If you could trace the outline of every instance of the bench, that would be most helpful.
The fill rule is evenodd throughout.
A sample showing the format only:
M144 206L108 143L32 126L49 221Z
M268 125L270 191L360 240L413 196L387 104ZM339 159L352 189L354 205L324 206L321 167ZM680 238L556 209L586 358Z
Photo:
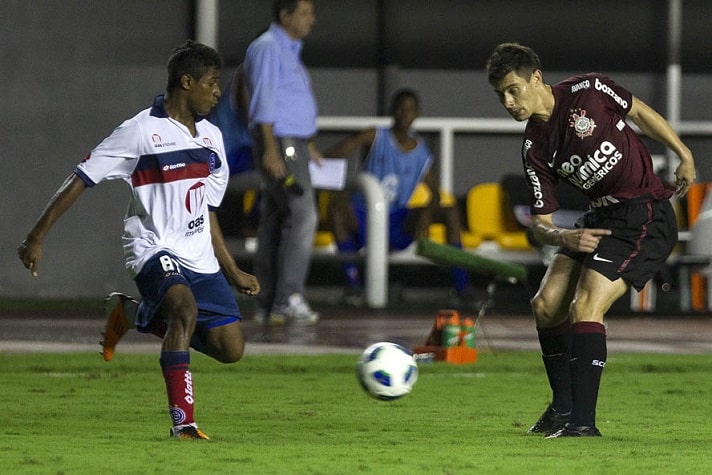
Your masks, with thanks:
M389 252L387 231L388 227L387 205L380 185L376 179L369 174L361 173L347 180L347 189L360 189L364 194L369 208L367 228L367 248L363 252L348 254L338 252L331 234L324 231L317 232L312 260L345 261L360 261L365 263L364 294L366 304L372 308L383 308L387 305L388 287L388 269L390 265L433 265L432 261L415 253L415 243L404 250ZM497 238L505 234L503 225L511 222L503 218L502 204L504 199L498 184L489 183L474 186L468 194L467 229L463 229L462 241L464 250L489 258L529 265L541 264L541 258L526 240L525 233L522 229L511 229L505 238ZM259 188L260 179L258 172L249 172L231 177L227 193L242 193ZM242 239L226 236L226 244L235 257L243 259L250 257L256 249L256 242L254 238ZM433 224L429 230L430 238L442 244L444 240L443 225ZM481 215L484 219L476 219Z

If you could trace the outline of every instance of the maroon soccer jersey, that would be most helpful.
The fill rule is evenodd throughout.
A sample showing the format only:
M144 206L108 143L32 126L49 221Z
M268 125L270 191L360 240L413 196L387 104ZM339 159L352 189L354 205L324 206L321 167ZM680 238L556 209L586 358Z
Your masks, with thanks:
M564 180L579 188L591 201L593 206L602 206L649 194L655 199L669 198L672 194L654 172L651 155L634 130L624 120L632 105L632 94L604 75L590 73L569 78L551 87L556 103L549 121L545 123L528 122L525 130L522 155L529 186L532 214L549 214L560 208L554 193L557 182Z

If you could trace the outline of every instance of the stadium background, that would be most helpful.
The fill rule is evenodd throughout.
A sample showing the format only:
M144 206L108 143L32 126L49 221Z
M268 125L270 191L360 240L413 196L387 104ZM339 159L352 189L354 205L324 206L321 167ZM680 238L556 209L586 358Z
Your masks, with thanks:
M120 242L121 220L127 200L123 184L107 183L85 194L75 208L59 222L48 239L39 279L32 279L16 260L16 248L52 193L83 155L123 120L144 108L165 88L165 59L172 48L195 33L195 1L162 0L92 1L4 0L0 6L0 75L3 81L1 128L4 138L2 172L0 176L0 215L4 227L0 239L0 297L96 297L114 289L134 289L123 268ZM600 1L596 2L447 0L358 0L334 2L316 0L318 22L305 45L304 58L310 69L322 116L374 116L382 112L388 93L400 86L416 87L422 97L422 117L506 117L485 79L481 69L494 44L514 40L533 46L542 56L547 80L553 82L575 72L594 70L606 72L665 115L668 2L662 0ZM681 55L682 79L681 120L710 121L710 68L712 57L707 21L712 17L712 4L703 0L684 0L683 5ZM474 184L498 180L504 173L519 172L518 137L493 135L456 137L454 191L461 196ZM226 60L225 75L241 61L249 41L268 25L270 1L225 0L219 3L218 48ZM709 156L712 139L705 136L685 137L697 156L700 180L712 180ZM335 138L327 134L318 138L325 145Z

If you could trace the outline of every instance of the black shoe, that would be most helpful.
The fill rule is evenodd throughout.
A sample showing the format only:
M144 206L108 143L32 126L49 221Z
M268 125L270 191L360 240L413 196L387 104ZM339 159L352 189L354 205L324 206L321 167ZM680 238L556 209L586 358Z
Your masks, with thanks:
M602 435L598 429L594 426L574 426L568 423L564 427L554 433L550 434L545 438L574 437L601 437Z
M529 429L527 433L532 434L543 434L550 435L560 430L568 423L571 413L572 412L562 413L557 412L550 404L536 423Z

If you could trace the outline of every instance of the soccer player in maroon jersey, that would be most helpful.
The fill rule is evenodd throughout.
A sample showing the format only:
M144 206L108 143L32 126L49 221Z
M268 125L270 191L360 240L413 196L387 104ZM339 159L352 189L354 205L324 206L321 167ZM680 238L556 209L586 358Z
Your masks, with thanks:
M533 50L516 43L503 43L495 48L486 65L488 79L506 110L518 121L527 121L523 139L522 158L530 194L533 235L542 243L560 247L531 302L536 323L544 364L552 391L552 403L528 432L547 434L550 438L601 435L595 424L596 408L600 380L607 356L605 315L613 303L632 286L640 290L666 260L677 241L676 219L669 199L673 194L654 173L651 155L640 138L624 119L629 118L644 134L671 149L680 160L675 172L677 196L684 196L695 179L694 156L664 118L630 92L602 74L590 73L572 77L552 86L545 82L539 58ZM572 183L590 199L590 209L579 221L574 230L554 226L552 215L559 207L553 191L561 181Z

